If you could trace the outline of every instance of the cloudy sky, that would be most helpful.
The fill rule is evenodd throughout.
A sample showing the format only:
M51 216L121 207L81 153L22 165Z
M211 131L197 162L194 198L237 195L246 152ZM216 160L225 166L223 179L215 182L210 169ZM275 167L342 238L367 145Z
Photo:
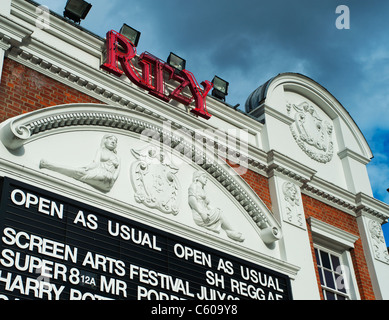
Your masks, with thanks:
M243 106L249 94L273 76L283 72L301 73L315 80L335 96L349 112L364 134L374 154L374 158L368 166L369 173L375 197L389 204L389 194L386 190L389 185L389 0L274 0L270 1L256 0L194 0L190 1L174 0L89 0L93 7L81 25L103 38L107 31L113 29L118 31L124 22L142 32L138 48L139 53L148 51L165 61L171 51L187 60L187 69L193 72L198 81L211 80L215 74L230 82L229 92L226 103ZM67 0L35 0L61 15ZM339 5L346 5L350 12L348 29L337 29L336 21L347 26L344 11L335 13ZM387 243L389 243L389 223L383 227Z

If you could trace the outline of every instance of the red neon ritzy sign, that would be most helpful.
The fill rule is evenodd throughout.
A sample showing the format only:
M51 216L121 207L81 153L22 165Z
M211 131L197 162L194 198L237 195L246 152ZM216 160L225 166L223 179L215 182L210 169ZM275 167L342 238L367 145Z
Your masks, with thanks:
M184 69L178 73L170 66L147 52L142 53L139 58L138 63L142 70L142 76L138 73L131 60L136 56L136 48L126 37L112 30L107 33L106 39L107 53L106 62L100 66L101 68L115 75L120 76L124 73L131 81L140 87L149 91L149 93L167 102L173 99L185 105L189 105L194 100L195 108L191 112L208 120L211 116L206 109L206 96L213 86L208 80L201 82L203 89L202 91L192 73ZM168 95L165 94L164 74L168 74L168 79L176 81L180 84ZM182 93L185 88L188 88L193 97L184 96ZM120 61L121 69L117 68Z

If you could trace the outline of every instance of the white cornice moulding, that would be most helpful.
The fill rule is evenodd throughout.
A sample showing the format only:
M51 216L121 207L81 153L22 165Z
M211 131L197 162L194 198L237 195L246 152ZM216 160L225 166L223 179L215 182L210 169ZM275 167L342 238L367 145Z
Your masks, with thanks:
M273 175L278 173L293 179L297 181L301 185L311 180L316 173L316 171L290 158L275 150L271 150L268 152L267 163L268 167L267 169L269 176Z
M356 196L357 215L368 216L380 220L380 224L382 221L387 222L389 218L389 205L376 199L365 194L360 192Z
M321 201L340 210L355 216L355 211L356 205L355 198L355 194L316 176L314 176L311 181L302 186L302 193L312 197Z
M139 106L142 105L146 113L157 113L161 117L169 117L178 124L180 122L193 129L205 130L209 129L218 130L220 129L210 125L207 121L197 118L193 115L187 112L184 107L177 106L162 101L148 94L128 81L125 81L103 71L89 66L58 50L43 43L38 39L33 38L28 46L22 46L16 49L8 57L56 80L109 104L117 104L132 109L134 104ZM219 108L219 114L215 115L222 120L227 121L238 128L243 129L247 129L250 134L258 134L262 127L260 123L227 107L223 115ZM212 102L208 104L208 109L212 109ZM166 109L170 110L167 116ZM230 120L235 117L239 118L235 120ZM211 100L207 98L207 103ZM234 112L234 116L232 116L231 112Z
M347 249L354 248L354 244L358 239L359 237L343 230L316 219L310 216L308 223L309 222L314 237L318 237L326 241L330 241L337 245L338 247L342 247L342 249Z
M26 40L33 32L33 30L19 24L15 22L6 16L0 15L0 38L4 39L7 43L11 44L13 46L18 46L22 44L22 42Z
M359 162L364 165L367 165L370 161L370 159L366 157L361 155L354 151L347 148L345 148L345 149L339 152L338 153L339 158L342 159L349 157Z

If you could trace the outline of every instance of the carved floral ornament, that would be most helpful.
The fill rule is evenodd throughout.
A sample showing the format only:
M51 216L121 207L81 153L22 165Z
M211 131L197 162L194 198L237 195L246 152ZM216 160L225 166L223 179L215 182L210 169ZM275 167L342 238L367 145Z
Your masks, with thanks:
M85 146L85 152L90 152L91 162L81 167L73 168L66 167L66 163L54 163L42 157L39 164L40 170L49 170L68 176L82 183L87 184L100 192L109 193L114 186L118 175L126 174L134 190L135 201L149 207L174 216L180 213L183 204L191 211L191 205L186 201L179 202L180 197L188 193L181 188L176 176L178 169L158 149L151 149L147 146L140 150L131 150L131 146L128 147L135 159L126 159L115 151L118 141L116 134L104 135L99 136L94 146ZM8 120L0 125L0 140L10 151L22 148L24 144L51 130L75 128L84 126L88 127L92 126L120 130L125 136L130 132L139 134L145 130L152 130L164 145L173 149L181 141L171 132L164 132L163 126L158 126L147 121L135 113L128 113L124 110L113 109L109 106L102 106L84 104L81 109L79 105L57 106L22 115ZM196 168L217 181L219 187L225 189L237 202L253 221L259 229L259 233L264 243L271 244L282 238L282 233L278 225L264 204L259 204L251 189L244 188L238 180L231 175L232 169L228 166L208 157L201 149L194 146L188 146L177 151L189 161L195 163ZM239 242L245 241L243 235L228 228L221 228L232 239ZM126 169L122 164L129 161L131 168ZM201 157L208 160L199 163L195 161ZM221 213L229 208L220 208Z
M309 157L318 162L325 163L331 161L333 154L333 139L332 135L333 131L333 126L329 121L323 120L317 112L314 106L305 101L297 105L289 103L287 105L287 109L288 115L294 118L295 122L290 127L293 136L298 145Z
M304 220L302 209L300 205L299 196L299 191L294 183L287 181L282 184L282 191L284 196L285 208L286 212L284 220L290 223L299 227L304 228Z
M370 220L368 224L368 228L370 235L370 237L375 258L380 261L389 264L389 258L388 249L387 249L381 225L376 221L374 220Z

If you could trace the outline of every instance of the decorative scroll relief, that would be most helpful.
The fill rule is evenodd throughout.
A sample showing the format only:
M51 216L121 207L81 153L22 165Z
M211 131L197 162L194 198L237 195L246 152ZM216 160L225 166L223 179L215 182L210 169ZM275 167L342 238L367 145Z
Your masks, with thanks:
M137 160L131 167L131 181L135 191L135 199L138 203L142 203L148 207L157 209L165 213L170 213L176 216L179 212L180 186L176 174L180 168L175 166L165 152L161 152L157 147L151 145L139 150L130 149Z
M118 178L120 161L116 151L117 143L117 137L111 134L107 134L103 136L100 145L97 151L94 161L87 165L82 167L72 167L61 164L51 162L45 159L41 160L39 165L40 169L46 169L60 173L64 175L85 183L103 192L109 192Z
M282 190L284 198L284 203L285 203L284 207L286 212L283 218L284 222L285 221L301 228L305 228L304 225L304 218L303 209L300 203L299 191L296 186L296 185L288 181L283 183Z
M382 262L389 264L389 256L385 242L381 226L377 221L373 220L369 221L369 231L373 248L374 255L376 259Z
M290 127L293 136L300 148L312 159L319 162L324 163L331 161L333 154L333 139L332 134L333 130L333 126L328 120L323 120L312 105L305 101L297 105L288 103L287 108L288 115L294 118L295 122Z

